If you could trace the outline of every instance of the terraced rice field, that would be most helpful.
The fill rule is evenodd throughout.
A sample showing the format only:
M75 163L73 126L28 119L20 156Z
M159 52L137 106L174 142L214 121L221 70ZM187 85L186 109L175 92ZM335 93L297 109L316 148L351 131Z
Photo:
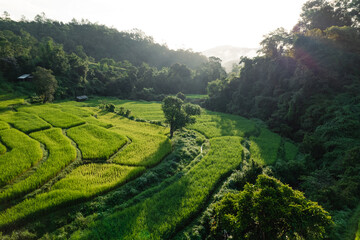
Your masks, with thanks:
M0 113L0 169L10 169L0 174L0 230L18 227L60 209L66 212L69 207L91 201L100 195L108 196L112 190L121 188L150 169L163 166L172 167L162 160L174 149L168 137L169 128L145 122L137 122L115 114L101 111L98 107L105 99L96 98L87 102L81 103L66 101L38 106L16 106L17 113L13 108L7 108ZM283 152L287 160L294 160L298 151L296 146L250 120L237 116L206 111L197 118L197 123L190 125L189 128L202 134L199 146L204 142L205 151L196 158L188 160L187 165L158 185L150 188L139 194L141 201L124 197L127 201L114 204L130 204L127 208L109 213L98 213L82 218L88 224L77 231L67 234L65 238L80 239L165 239L173 236L205 207L206 203L219 185L233 170L238 169L247 155L262 164L274 164L279 156L278 152ZM117 109L123 107L132 111L133 117L153 121L164 121L160 103L127 101L110 98L105 101L114 103ZM144 182L151 182L151 173L148 178L143 178ZM190 155L184 152L175 156L180 157Z
M134 167L122 166L111 164L87 164L77 168L64 178L55 184L50 191L42 194L36 195L36 197L27 199L1 213L0 218L0 226L3 226L19 220L38 212L47 211L71 204L76 201L85 200L98 194L109 190L138 176L146 169L142 167Z
M281 142L281 137L278 135L268 130L269 129L262 128L259 136L255 137L256 136L250 136L251 142L250 151L252 154L253 159L260 163L264 165L270 165L275 163L277 159L278 154Z
M72 128L67 131L67 135L77 143L80 150L81 150L83 158L89 160L97 160L95 159L105 160L107 159L121 148L127 141L126 137L95 125L89 124L82 125Z
M224 136L245 136L246 133L250 133L255 131L255 122L242 117L228 114L218 113L213 112L209 111L203 111L202 115L196 117L197 122L189 126L190 129L196 130L203 134L207 137L210 138Z
M148 167L158 163L171 151L171 143L165 135L168 131L165 127L144 123L140 123L112 114L104 114L100 113L98 117L93 115L98 112L98 108L76 106L77 103L61 103L36 106L20 106L15 110L10 108L0 113L0 168L5 170L0 173L0 206L5 203L5 210L0 213L0 227L16 222L21 222L34 215L48 211L74 202L78 202L99 195L127 182L143 173ZM31 198L25 197L23 201L18 201L21 197L43 186L46 182L51 185ZM70 164L77 158L81 160L73 168ZM101 159L102 163L89 163L83 160L97 161ZM59 173L63 173L60 179L55 178Z
M181 226L190 216L194 214L210 195L212 191L218 182L225 174L239 166L243 159L243 148L241 144L242 137L223 137L210 139L211 151L193 167L189 171L189 172L177 181L149 199L139 204L109 216L94 223L91 229L87 231L80 231L73 234L72 239L133 239L165 239L171 237L175 230Z
M6 184L11 182L15 177L22 173L42 159L43 153L40 147L40 143L32 139L25 134L17 130L12 128L13 129L0 130L0 139L2 143L10 150L1 156L0 154L0 169L2 170L0 174L0 187Z
M85 123L85 121L78 117L74 115L67 113L64 112L56 108L54 108L49 105L43 105L41 106L22 107L18 109L20 112L24 112L31 113L37 115L49 123L54 127L65 128L69 128L80 125Z
M45 145L49 152L48 159L44 163L37 167L35 172L28 177L9 186L0 193L0 202L14 198L19 196L30 191L34 190L56 175L56 174L73 161L75 160L76 156L76 151L75 147L71 145L71 141L63 135L62 130L58 128L52 128L47 130L36 132L30 134L31 137L37 140Z
M10 111L0 114L0 120L2 120L10 124L15 128L25 133L28 133L41 130L47 129L51 127L52 126L37 116L36 115L23 112L8 112Z

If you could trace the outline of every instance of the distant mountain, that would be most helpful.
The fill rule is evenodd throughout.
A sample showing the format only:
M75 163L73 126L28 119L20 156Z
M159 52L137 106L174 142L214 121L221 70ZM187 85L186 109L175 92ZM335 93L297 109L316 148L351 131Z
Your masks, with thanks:
M238 63L240 59L241 56L252 57L256 56L257 48L243 48L226 45L224 46L220 46L209 49L202 52L202 54L208 57L214 56L220 58L222 61L222 66L227 70L225 71L230 72L234 63Z

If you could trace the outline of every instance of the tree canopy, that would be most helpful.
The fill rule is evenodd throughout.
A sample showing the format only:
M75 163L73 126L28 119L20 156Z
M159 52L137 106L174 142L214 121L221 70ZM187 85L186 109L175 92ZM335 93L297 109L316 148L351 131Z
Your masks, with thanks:
M217 239L274 239L323 239L326 228L332 224L331 215L316 203L309 200L304 197L303 193L297 191L275 179L264 175L259 175L255 184L246 184L243 191L236 193L228 193L221 201L217 202L214 208L214 216L212 224L212 235Z
M186 126L186 124L195 123L195 118L192 116L196 115L200 115L201 111L200 106L194 104L188 103L184 104L183 100L177 97L171 96L165 97L162 103L162 108L167 123L169 123L170 127L170 138L172 138L175 131L182 128Z

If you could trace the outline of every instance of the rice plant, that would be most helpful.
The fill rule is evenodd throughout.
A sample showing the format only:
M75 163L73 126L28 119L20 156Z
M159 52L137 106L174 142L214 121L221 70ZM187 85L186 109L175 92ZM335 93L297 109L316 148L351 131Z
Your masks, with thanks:
M32 139L25 134L15 129L0 130L0 136L1 142L11 151L9 151L2 155L0 155L0 186L2 186L9 182L15 177L23 172L28 169L36 163L42 159L43 153L40 146L40 143Z
M8 125L9 124L3 121L0 121L0 130L8 129L11 127Z
M99 116L99 120L105 123L111 123L115 126L109 130L128 137L132 141L130 143L117 154L116 154L112 160L113 162L122 164L146 166L151 166L162 160L171 150L171 144L169 139L165 135L169 130L161 126L145 123L132 121L128 119L108 113L107 115Z
M0 155L6 153L7 150L5 146L4 145L0 143Z
M257 137L251 136L250 138L251 142L250 149L251 157L257 162L264 165L270 165L275 163L276 162L279 149L280 148L281 138L278 134L276 134L265 128L262 128L261 131L260 135Z
M70 206L75 202L82 201L106 191L110 190L115 187L133 179L141 174L145 171L145 167L137 167L121 166L114 164L89 164L87 165L83 165L72 171L69 175L57 182L49 192L36 195L36 197L27 199L12 207L0 213L0 227L10 224L43 211L59 208L62 206Z
M85 121L78 117L72 114L66 113L49 105L42 105L40 106L22 107L18 109L19 111L24 112L31 113L37 115L55 127L65 128L69 128L80 125L85 123Z
M171 152L171 145L170 141L166 136L136 132L137 131L127 131L123 129L118 128L114 128L111 130L127 136L131 139L131 143L118 154L114 157L112 161L116 163L130 165L134 165L149 166L154 165L163 159L167 154Z
M37 116L35 115L23 112L13 112L7 111L7 112L0 114L0 119L9 123L15 128L23 132L28 133L35 131L46 129L51 127L52 126Z
M193 129L198 131L203 134L207 137L210 138L224 136L245 136L245 134L255 131L255 123L252 121L242 117L228 114L218 113L213 112L209 111L204 111L201 115L196 117L196 123L188 126L189 129Z
M285 141L284 145L285 155L285 159L288 160L294 160L298 152L298 147L292 143L288 141Z
M71 145L71 141L66 137L62 134L62 130L58 128L53 128L47 130L36 132L30 134L31 137L36 139L45 145L49 152L49 155L47 160L37 167L35 172L31 175L23 180L15 183L11 185L0 193L0 201L11 199L17 197L22 194L26 193L37 188L53 177L76 158L76 149Z
M121 148L127 141L126 137L114 132L108 130L104 128L89 124L84 125L72 128L67 131L67 135L77 143L80 150L81 150L83 158L92 160L97 159L105 160L109 158L113 154Z
M22 104L24 103L24 99L22 98L18 98L6 99L6 98L9 98L7 97L3 97L5 98L4 101L2 98L0 101L0 109L3 109L9 107L9 106L14 105Z
M211 149L208 154L195 165L183 176L177 181L167 187L146 200L122 211L103 218L96 222L87 230L75 232L72 236L72 239L157 239L169 239L175 231L199 211L209 197L219 181L223 177L230 171L239 166L243 158L243 148L240 142L243 139L239 137L222 137L210 139Z

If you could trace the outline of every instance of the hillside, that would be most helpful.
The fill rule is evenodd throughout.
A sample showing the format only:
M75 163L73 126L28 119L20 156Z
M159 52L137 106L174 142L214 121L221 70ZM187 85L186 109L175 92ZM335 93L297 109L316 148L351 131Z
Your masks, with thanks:
M96 98L84 103L65 101L54 104L38 105L24 105L24 99L2 95L1 100L2 110L0 114L1 123L0 138L7 150L0 157L8 159L1 168L9 170L1 174L1 185L0 200L1 204L0 229L8 235L12 230L21 229L21 234L30 234L24 230L31 227L33 236L40 237L46 233L57 237L66 222L71 222L70 232L61 234L73 234L72 237L92 238L96 231L101 231L102 225L114 218L127 222L133 222L138 215L129 212L149 211L147 218L160 207L163 213L159 217L147 222L148 230L155 238L176 233L180 224L185 224L206 202L222 179L238 168L241 162L251 158L262 166L273 165L279 159L286 161L295 157L298 153L297 146L251 121L241 117L210 112L206 112L197 119L197 123L188 127L196 131L184 130L173 141L175 149L172 153L169 139L164 135L168 133L167 127L152 124L163 120L159 103L143 102L130 102L114 99ZM81 215L82 221L98 223L98 214L103 211L114 212L99 222L100 226L85 232L74 232L78 229L75 225ZM116 111L121 107L132 107L132 120L99 109L105 101L116 105ZM127 236L131 236L144 226L140 224L127 226L120 231ZM176 208L172 203L167 207L162 199L171 202L184 201ZM16 152L25 154L21 164L17 163ZM41 225L49 218L54 217L59 220L48 225ZM180 190L178 185L188 181L189 188ZM201 191L196 195L192 194L199 191L199 180L193 181L202 175ZM169 220L168 217L176 213L183 213ZM87 207L95 204L99 206L91 210ZM115 199L120 195L123 200L119 202ZM131 218L125 220L119 214ZM218 158L225 153L226 157ZM145 119L137 119L142 115ZM213 162L210 167L207 162ZM31 151L24 150L31 147ZM162 183L158 187L155 183ZM120 234L114 232L106 234Z
M359 219L360 187L359 169L360 123L359 87L360 81L360 42L359 19L352 17L351 1L339 8L343 2L309 1L303 8L300 21L290 33L280 28L268 34L261 43L262 47L258 57L241 59L242 67L239 75L230 76L225 80L208 83L211 88L206 106L213 110L264 120L272 130L299 143L301 151L306 155L303 163L289 163L279 167L278 178L304 191L308 197L318 202L332 213L336 225L331 234L331 239L343 239L349 228L354 228Z
M114 96L125 99L162 100L162 94L175 94L179 92L205 94L208 82L224 77L225 73L220 64L211 60L200 54L185 50L170 50L165 46L155 43L151 37L138 30L130 32L121 32L105 26L84 21L80 22L74 21L67 23L58 22L39 15L34 21L14 21L8 18L0 19L0 83L3 89L11 88L12 82L25 73L35 73L39 66L44 69L39 72L47 71L55 77L54 83L55 91L52 95L57 99L89 94L108 96ZM20 90L29 95L39 94L40 85L21 83L14 86L21 86Z
M80 21L74 20L68 23L59 22L55 20L49 19L44 15L37 15L34 21L14 21L7 19L0 21L0 31L9 30L18 36L25 31L39 41L45 38L50 37L57 43L62 45L64 50L69 53L73 52L82 57L84 54L95 59L95 61L99 61L104 58L113 59L116 61L122 61L126 60L137 66L141 65L143 62L147 63L151 66L159 68L168 67L176 63L185 64L191 68L196 68L206 62L206 58L200 54L184 50L172 50L163 45L154 42L151 36L148 36L140 30L136 29L125 32L120 32L113 28L87 21Z

